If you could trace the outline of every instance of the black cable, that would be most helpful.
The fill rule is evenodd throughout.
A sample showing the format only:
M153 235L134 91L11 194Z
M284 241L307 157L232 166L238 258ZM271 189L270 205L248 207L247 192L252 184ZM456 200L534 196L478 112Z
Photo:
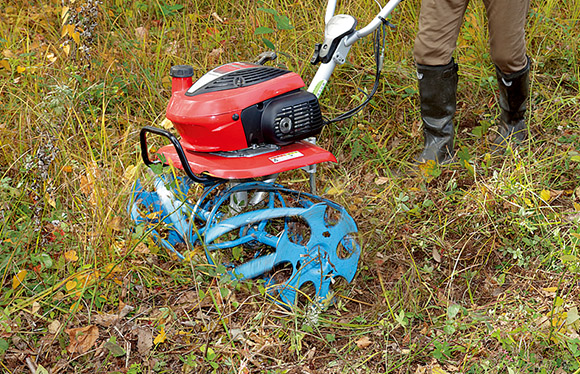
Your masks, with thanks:
M349 110L330 120L323 119L325 125L345 120L352 117L362 110L370 101L378 89L380 81L380 76L382 69L384 48L386 35L385 30L385 22L375 32L375 44L374 42L376 68L375 73L375 81L370 93L368 94L359 89L362 92L366 95L366 99L360 104L354 108Z

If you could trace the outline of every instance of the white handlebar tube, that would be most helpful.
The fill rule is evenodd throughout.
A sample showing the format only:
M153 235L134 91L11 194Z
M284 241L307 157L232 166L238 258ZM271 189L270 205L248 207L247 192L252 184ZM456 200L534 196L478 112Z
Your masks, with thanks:
M360 39L364 38L376 30L383 22L386 18L395 8L399 4L401 0L390 0L381 10L377 16L366 26L362 29L347 37L345 41L345 46L350 46Z
M313 93L319 99L325 87L337 64L334 59L329 62L321 65L314 76L310 85L306 91Z
M381 10L375 18L365 27L343 38L340 45L337 50L340 54L339 58L334 58L327 63L321 65L313 78L311 83L308 88L308 92L312 93L319 98L321 95L337 64L343 63L350 48L355 42L367 36L376 30L382 24L384 19L394 10L401 0L390 0ZM325 22L327 25L334 15L336 7L337 0L329 0L327 6L325 18Z
M325 17L325 24L328 24L329 20L334 16L334 13L336 8L337 0L329 0L327 5Z

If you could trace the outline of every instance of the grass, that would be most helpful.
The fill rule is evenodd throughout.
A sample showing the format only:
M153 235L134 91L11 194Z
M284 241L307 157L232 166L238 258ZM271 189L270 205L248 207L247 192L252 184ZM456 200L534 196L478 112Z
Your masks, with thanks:
M316 71L308 62L314 43L322 41L323 3L203 1L180 3L148 0L30 4L17 0L0 6L0 371L8 373L79 372L360 373L579 373L580 335L578 282L580 231L580 81L578 24L580 7L575 1L532 1L528 22L528 52L533 61L529 143L502 156L490 156L486 136L498 113L495 76L488 53L484 8L477 2L470 6L457 48L460 73L456 147L464 164L432 169L424 178L408 172L412 156L422 147L412 49L420 1L403 1L392 17L398 29L388 32L384 72L379 93L359 117L325 128L318 142L334 153L340 163L319 168L319 192L347 207L358 224L364 249L354 283L341 286L336 305L323 311L304 305L291 313L266 300L264 283L220 281L198 250L191 251L191 261L176 261L135 229L126 212L131 184L145 173L138 152L138 129L161 122L170 93L169 66L186 63L194 66L196 78L222 62L252 60L271 43L280 51L276 64L298 72L308 81ZM351 107L363 97L356 89L372 85L371 43L367 40L354 47L347 63L338 69L321 102L329 117ZM355 14L361 25L370 20L378 6L371 0L339 4L338 12ZM304 175L290 172L281 182L295 188L306 188ZM282 28L270 10L287 17L293 28ZM271 34L253 35L257 27L270 27ZM96 325L96 330L73 330ZM76 350L71 343L87 346Z

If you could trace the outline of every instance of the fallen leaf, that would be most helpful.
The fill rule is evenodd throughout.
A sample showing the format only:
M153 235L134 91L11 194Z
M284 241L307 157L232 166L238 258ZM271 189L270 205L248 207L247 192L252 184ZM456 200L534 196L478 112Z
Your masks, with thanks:
M119 301L119 318L123 318L128 315L128 314L134 310L134 307L125 303L121 301Z
M568 325L572 325L573 324L580 319L580 316L579 316L577 307L572 307L567 313L566 320Z
M135 175L137 171L137 167L134 165L129 165L126 169L123 175L123 178L125 181L132 182L134 181Z
M12 58L16 57L14 53L10 50L8 49L4 49L2 53L4 57L8 58Z
M434 364L432 368L432 374L449 374L438 364Z
M63 37L67 35L70 36L78 45L80 42L80 34L79 32L75 30L75 25L69 24L65 25L63 25L61 36Z
M26 71L26 67L21 66L17 66L17 71L20 75L21 74L25 71Z
M47 193L45 193L45 199L48 204L54 208L56 208L56 203L54 199Z
M167 48L165 49L165 53L168 55L177 55L177 54L180 49L178 41L174 41L169 43Z
M57 334L61 326L61 324L58 320L54 320L49 324L48 328L48 332L51 334Z
M74 25L70 24L66 24L62 26L61 37L65 37L65 36L70 34L70 33L74 32Z
M209 55L210 58L217 59L224 51L224 49L222 48L216 48L212 50Z
M109 264L104 267L104 273L108 274L108 276L110 276L114 274L122 271L120 264Z
M356 341L356 344L359 349L364 349L368 347L372 344L372 341L366 336L364 336Z
M66 20L68 19L67 13L68 14L70 8L67 6L63 6L61 10L61 18L63 21L63 23L67 21Z
M547 203L549 203L551 199L551 195L550 191L544 189L540 192L540 196L543 201Z
M434 246L432 252L433 258L434 260L439 263L441 262L441 256L437 249Z
M153 342L156 345L165 342L166 338L166 334L163 326L160 331L158 335L155 338Z
M119 232L123 230L123 228L122 221L120 216L115 216L108 222L107 226L113 230Z
M93 183L84 175L83 174L80 178L80 189L83 194L87 196L91 195L93 191Z
M64 251L64 256L67 261L74 262L78 260L78 256L76 251L74 250Z
M232 328L234 329L230 329L230 334L234 342L242 341L246 340L244 335L244 331L242 329L236 328Z
M160 126L167 130L171 129L173 128L173 124L169 119L165 118L164 119L160 124Z
M60 45L60 46L66 55L67 56L69 56L70 52L70 44L64 43Z
M427 372L428 367L426 366L424 366L418 365L415 371L415 374L426 374Z
M136 38L140 40L145 41L148 39L149 33L148 29L147 29L144 27L138 27L136 28L135 29L135 34Z
M119 316L115 314L98 314L94 315L94 321L95 323L104 327L109 327L113 325L119 320Z
M40 310L40 304L36 301L35 300L32 304L31 309L32 313L35 314Z
M72 313L76 313L82 311L83 307L83 304L82 304L77 301L70 306L69 311L72 315ZM79 296L80 292L79 292L74 293Z
M69 280L65 285L66 290L69 291L70 291L76 288L77 286L77 281L75 280Z
M70 35L74 41L78 44L80 44L80 33L76 31L75 31Z
M139 352L142 356L147 356L153 346L153 336L151 330L147 328L138 328L138 335L137 348Z
M433 160L427 160L427 161L418 165L418 170L419 168L420 175L424 177L427 183L429 183L435 178L441 175L441 171L439 167L435 161Z
M17 289L21 284L25 278L28 272L27 270L20 270L13 278L12 285L12 289Z
M326 192L326 194L331 195L340 195L344 193L345 192L344 189L342 189L335 187L330 187Z
M140 243L135 247L135 251L138 253L143 254L148 254L151 252L145 243Z
M379 186L382 185L383 185L389 182L389 178L385 177L379 177L375 179L374 183Z
M126 351L120 346L115 342L111 340L109 340L105 342L104 347L115 357L121 357L125 355Z
M93 325L90 325L85 327L69 329L64 331L69 335L70 343L66 350L70 353L78 353L82 354L87 352L93 347L97 340L99 336L99 330L97 326Z

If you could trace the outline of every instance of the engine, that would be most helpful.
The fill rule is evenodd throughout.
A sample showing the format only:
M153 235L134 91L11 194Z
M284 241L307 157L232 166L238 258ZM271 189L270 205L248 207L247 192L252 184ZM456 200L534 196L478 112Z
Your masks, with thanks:
M166 116L172 122L182 138L182 143L185 148L193 151L202 152L235 151L263 144L286 145L299 140L319 134L323 126L323 121L318 101L315 95L303 90L304 83L298 74L279 68L240 62L223 65L212 70L193 83L193 67L186 65L172 66L170 73L172 80L172 96L169 103Z

